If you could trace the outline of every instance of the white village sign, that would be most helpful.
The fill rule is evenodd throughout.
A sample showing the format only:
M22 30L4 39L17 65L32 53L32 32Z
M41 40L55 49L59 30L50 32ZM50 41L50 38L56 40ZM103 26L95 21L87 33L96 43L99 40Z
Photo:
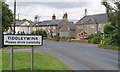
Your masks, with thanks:
M34 35L4 35L4 45L14 45L12 46L17 45L25 45L34 46L38 45L41 46L42 44L42 36Z

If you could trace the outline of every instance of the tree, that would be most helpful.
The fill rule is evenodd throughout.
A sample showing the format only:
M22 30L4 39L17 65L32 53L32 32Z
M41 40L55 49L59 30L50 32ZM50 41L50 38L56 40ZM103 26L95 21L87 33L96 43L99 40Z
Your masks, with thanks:
M33 22L31 20L23 19L22 20L16 19L17 22L24 21Z
M8 27L10 27L12 22L13 22L13 14L11 10L10 10L8 5L4 2L2 2L2 28L3 32L6 28L7 31Z
M109 19L109 21L110 21L112 26L110 26L114 28L111 28L114 30L109 30L110 28L111 27L106 27L106 30L110 31L109 33L112 33L111 38L111 44L114 45L120 46L119 42L120 44L120 1L118 0L103 0L102 4L106 7L106 11L108 15Z

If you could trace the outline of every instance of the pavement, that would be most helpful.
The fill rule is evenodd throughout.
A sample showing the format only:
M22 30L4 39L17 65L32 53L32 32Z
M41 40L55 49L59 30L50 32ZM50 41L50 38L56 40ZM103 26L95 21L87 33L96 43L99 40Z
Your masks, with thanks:
M70 43L64 42L48 41L44 41L44 42L43 46L40 46L40 48L35 48L35 50L33 51L40 53L46 53L50 55L54 56L64 63L65 64L69 66L72 70L118 70L118 52L110 50L98 48L97 45L93 44L81 43ZM31 49L14 49L15 52L31 52Z

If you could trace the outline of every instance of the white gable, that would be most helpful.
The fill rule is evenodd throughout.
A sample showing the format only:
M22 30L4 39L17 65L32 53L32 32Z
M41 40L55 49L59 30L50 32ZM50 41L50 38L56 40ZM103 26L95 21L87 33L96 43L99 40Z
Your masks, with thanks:
M30 23L27 21L26 21L22 24L20 25L22 26L28 26Z

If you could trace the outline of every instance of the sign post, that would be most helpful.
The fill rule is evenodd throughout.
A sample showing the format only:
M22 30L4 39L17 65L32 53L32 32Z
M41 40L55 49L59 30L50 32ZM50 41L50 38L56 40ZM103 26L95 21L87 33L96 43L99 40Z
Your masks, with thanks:
M31 70L34 70L34 46L32 46L31 58Z
M11 46L11 51L10 62L10 68L11 72L13 72L13 61L14 63L13 58L13 46Z
M42 36L38 35L4 35L4 45L8 46L12 46L11 49L11 51L10 62L11 60L10 64L10 68L11 72L13 72L13 61L14 63L13 56L14 56L13 53L13 46L28 46L32 46L31 61L31 70L35 69L34 68L34 46L42 46L43 42Z

